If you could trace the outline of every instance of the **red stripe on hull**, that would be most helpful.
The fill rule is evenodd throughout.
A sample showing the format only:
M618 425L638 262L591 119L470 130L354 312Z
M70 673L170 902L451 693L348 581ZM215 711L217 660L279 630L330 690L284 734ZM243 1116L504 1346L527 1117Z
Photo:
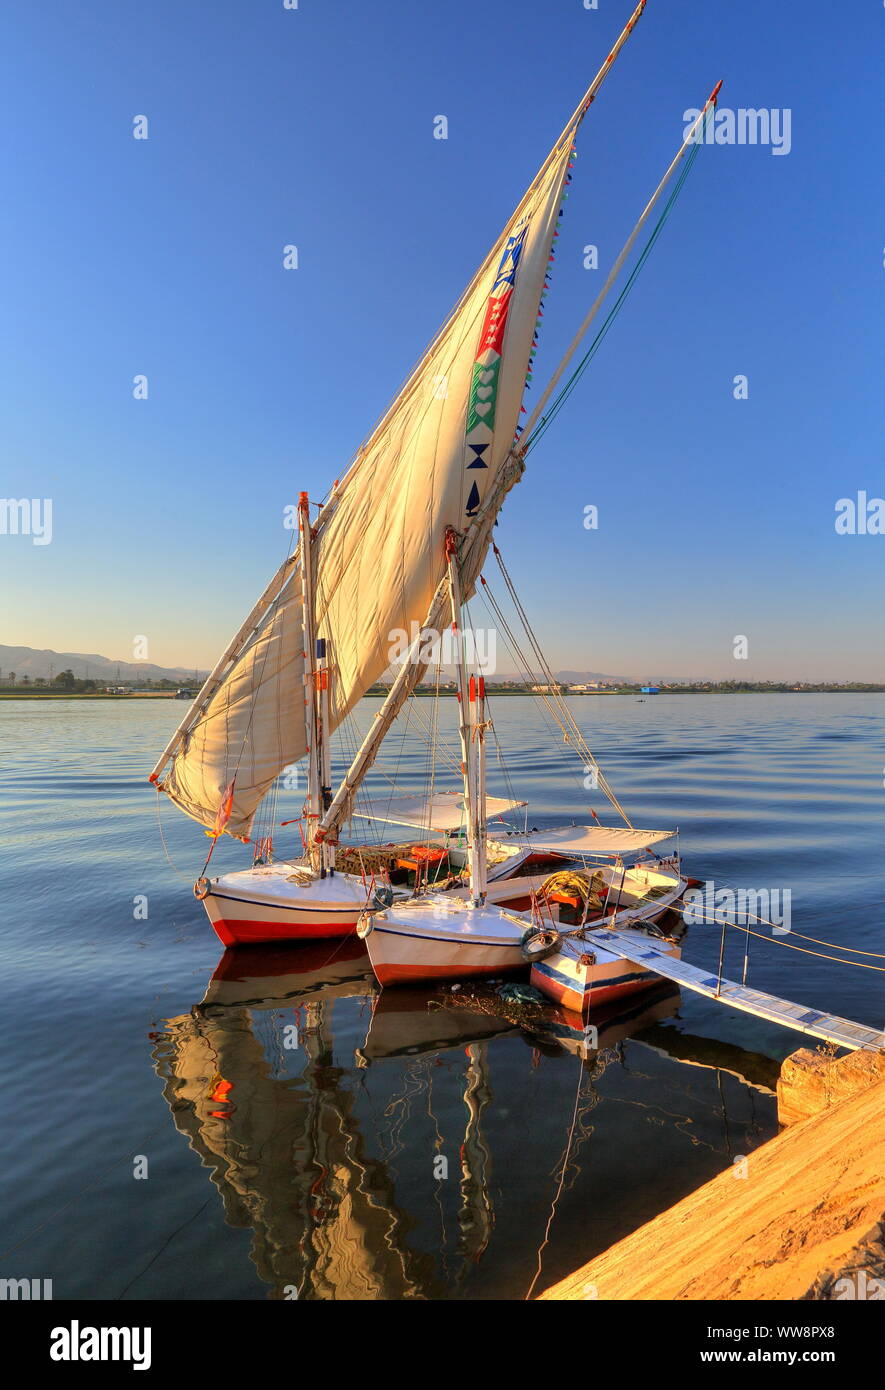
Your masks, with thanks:
M220 919L212 923L214 930L224 945L228 947L243 944L277 943L327 939L340 939L356 932L356 920L310 924L286 922L259 922L247 919Z
M549 977L545 978L543 992L555 1002L572 1012L581 1013L613 1000L649 987L660 982L660 977L651 974L647 976L628 983L592 989L585 993L578 989L560 985Z

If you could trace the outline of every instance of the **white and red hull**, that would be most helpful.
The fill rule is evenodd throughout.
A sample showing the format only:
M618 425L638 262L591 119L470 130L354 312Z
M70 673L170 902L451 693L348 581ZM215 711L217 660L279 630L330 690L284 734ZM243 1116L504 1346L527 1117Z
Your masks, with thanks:
M515 896L528 880L512 879L513 897L506 882L496 885L495 900L478 909L448 894L417 899L372 916L361 924L375 975L382 985L389 985L495 976L529 967L521 946L525 932L534 925L531 915L513 909L527 900ZM624 900L605 920L609 928L621 931L640 919L651 922L679 900L687 885L674 870L662 871L642 866L616 875ZM593 1001L600 1003L642 986L638 967L635 978L627 969L600 980ZM581 1011L587 1004L576 988L567 1007ZM643 891L656 890L654 906L641 902Z
M262 944L342 938L354 933L360 916L366 909L367 889L361 880L344 873L304 882L291 863L274 865L227 875L211 880L202 899L213 928L225 946Z
M581 1014L659 983L661 977L641 964L629 960L606 948L589 932L584 939L564 937L559 950L532 965L530 982L553 1002L572 1013ZM681 953L678 945L656 940L655 945L663 953L678 959ZM620 928L620 936L647 940L647 936L640 931Z
M201 881L203 902L212 925L224 946L267 944L341 938L354 934L359 920L369 905L369 883L360 876L340 872L324 877L309 878L300 864L280 862ZM558 857L519 851L501 865L489 884L489 896L496 901L504 900L518 909L530 906L532 891L538 887ZM517 868L535 867L535 861L546 866L545 871L530 877L511 877ZM449 890L454 896L467 896L467 888Z
M527 966L521 948L523 935L532 925L532 920L490 905L472 908L462 901L441 894L392 908L364 920L360 928L365 940L374 973L382 986L478 977L495 977Z

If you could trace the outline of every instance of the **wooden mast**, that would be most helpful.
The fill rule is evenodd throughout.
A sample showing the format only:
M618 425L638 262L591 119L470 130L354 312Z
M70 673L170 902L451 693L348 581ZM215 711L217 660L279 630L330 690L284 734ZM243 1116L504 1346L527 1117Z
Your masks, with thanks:
M449 589L450 581L448 567L435 592L421 629L405 658L397 676L337 791L322 817L317 833L317 841L336 838L340 822L348 817L353 796L373 763L383 740L397 715L429 664L428 644L438 637L450 604ZM476 547L487 542L500 502L524 471L523 461L511 453L500 472L496 485L483 501L472 526L462 542L462 561L472 560Z
M486 894L486 851L483 807L485 803L484 790L481 785L483 770L478 760L479 745L477 725L477 682L474 674L467 675L461 619L461 595L457 559L455 533L448 533L446 550L458 689L459 713L459 730L462 754L462 768L467 824L471 896L468 904L473 907L483 906Z
M308 793L306 803L306 815L308 830L308 852L312 867L324 870L322 854L317 850L316 835L320 814L320 762L318 740L320 726L317 708L317 690L312 551L312 539L310 523L308 493L302 492L299 497L298 513L302 564L302 598L304 657L304 706L305 730L308 755Z
M318 759L320 811L324 815L332 800L331 778L330 695L330 668L328 658L328 643L326 638L316 638L317 669L316 674L316 684L319 702L318 717ZM321 860L322 874L334 875L335 863L335 850L334 841L318 841L321 846Z

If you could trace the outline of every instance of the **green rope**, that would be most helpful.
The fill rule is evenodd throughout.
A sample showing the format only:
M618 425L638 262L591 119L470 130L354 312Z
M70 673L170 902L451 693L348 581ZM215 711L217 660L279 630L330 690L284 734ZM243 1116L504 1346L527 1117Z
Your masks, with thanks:
M659 219L626 282L587 351L548 410L540 419L525 446L524 453L528 454L558 414L597 351L624 302L650 254L677 199L699 150L700 146L696 143L689 153Z

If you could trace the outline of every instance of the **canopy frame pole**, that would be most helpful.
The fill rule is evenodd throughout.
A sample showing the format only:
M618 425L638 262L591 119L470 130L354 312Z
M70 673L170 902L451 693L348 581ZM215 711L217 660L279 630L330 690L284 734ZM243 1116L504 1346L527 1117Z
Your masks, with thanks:
M302 492L299 497L298 513L301 550L303 564L302 599L304 645L304 707L305 731L308 754L308 792L306 806L306 817L308 829L308 853L313 869L320 868L322 878L326 875L323 857L316 849L316 834L320 816L320 764L318 743L320 730L317 709L317 677L312 564L312 541L308 492Z
M709 110L715 107L722 84L720 80L699 114L638 220L613 265L602 287L560 363L538 401L522 432L519 448L521 453L527 449L532 431L555 388L615 282L641 231L658 202L677 168L695 142L695 136L704 121Z
M459 709L459 731L462 754L462 770L467 817L468 851L471 893L469 906L480 907L484 904L485 844L479 815L482 798L477 752L477 697L476 676L472 673L468 676L466 668L463 631L461 625L461 593L457 562L457 536L450 530L446 537L446 554L448 567L452 630L454 639Z
M248 638L253 632L286 583L290 572L297 564L299 557L298 552L283 562L206 679L193 704L187 712L167 744L149 778L150 782L156 782L165 765L189 730L196 723L212 696L221 685L229 667Z

